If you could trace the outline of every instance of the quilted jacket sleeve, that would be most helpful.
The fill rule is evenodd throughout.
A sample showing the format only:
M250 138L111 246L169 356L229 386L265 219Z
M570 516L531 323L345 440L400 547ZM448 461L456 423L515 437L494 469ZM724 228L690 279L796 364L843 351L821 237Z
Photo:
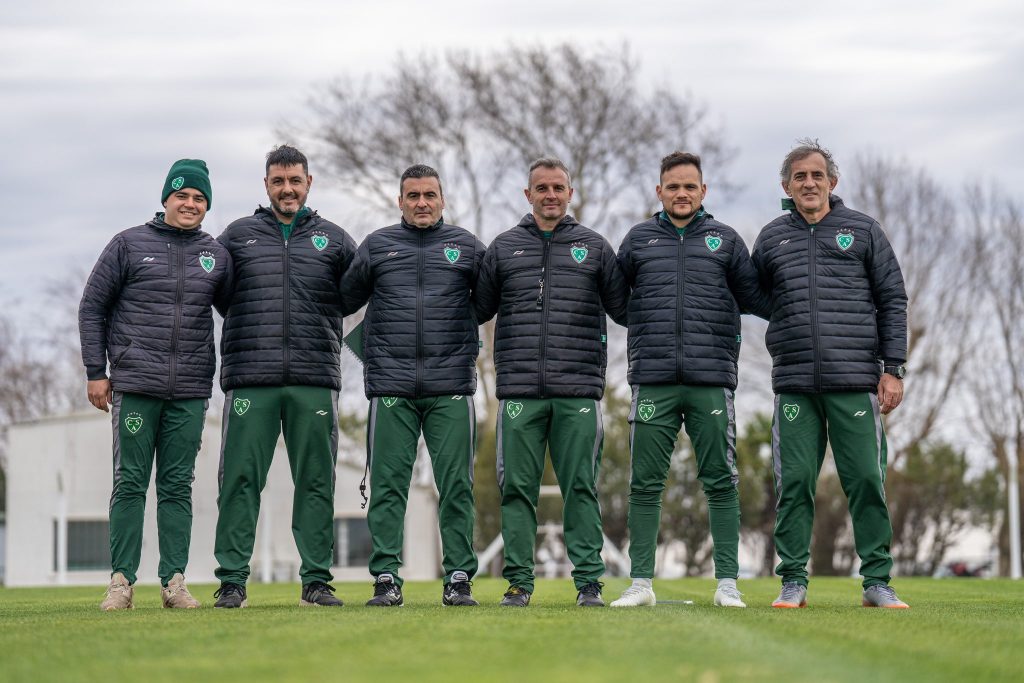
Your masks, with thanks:
M82 356L89 380L106 379L107 355L107 333L109 312L115 303L127 278L128 261L125 242L119 234L105 248L89 276L79 307L79 327Z

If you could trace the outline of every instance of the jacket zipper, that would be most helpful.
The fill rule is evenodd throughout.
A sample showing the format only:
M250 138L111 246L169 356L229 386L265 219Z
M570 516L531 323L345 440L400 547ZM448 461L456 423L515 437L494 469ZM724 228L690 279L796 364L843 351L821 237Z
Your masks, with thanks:
M422 375L423 339L423 280L424 258L424 229L419 229L419 246L417 254L417 276L416 299L416 346L415 369L414 397L419 398L421 394Z
M285 239L279 227L276 232L282 237L284 246L283 257L283 282L282 293L283 315L282 380L285 385L289 384L290 337L290 274L289 239ZM293 223L292 230L293 234L297 226Z
M810 322L812 331L813 377L814 393L820 393L820 346L819 331L817 321L816 290L816 243L814 235L815 225L809 225L809 289Z
M553 234L550 238L541 237L543 244L543 251L541 271L539 282L540 287L536 304L542 311L539 357L539 398L546 398L546 353L547 345L546 341L548 322L548 292L549 288L546 284L548 261Z
M174 307L174 322L171 340L170 364L168 388L168 399L173 399L176 380L176 359L184 292L185 268L184 247L181 236L177 234L176 239L178 243L177 260L177 289ZM171 244L168 242L168 251L171 252Z
M676 306L677 335L676 362L677 384L683 384L684 364L684 309L685 269L685 233L679 236L677 252L677 278L678 286Z

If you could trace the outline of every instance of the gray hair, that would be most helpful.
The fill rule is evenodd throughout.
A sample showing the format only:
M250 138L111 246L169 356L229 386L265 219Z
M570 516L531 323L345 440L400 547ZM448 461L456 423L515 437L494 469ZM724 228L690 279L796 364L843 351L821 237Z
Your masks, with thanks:
M554 157L541 157L531 163L528 173L528 187L529 185L532 172L538 168L558 169L564 172L568 180L569 187L572 187L571 173L565 164L560 160Z
M802 160L815 153L819 154L825 159L827 176L831 179L838 180L839 176L838 167L830 151L823 147L816 138L808 138L797 139L797 147L793 148L785 157L780 170L780 180L784 183L789 182L793 163Z

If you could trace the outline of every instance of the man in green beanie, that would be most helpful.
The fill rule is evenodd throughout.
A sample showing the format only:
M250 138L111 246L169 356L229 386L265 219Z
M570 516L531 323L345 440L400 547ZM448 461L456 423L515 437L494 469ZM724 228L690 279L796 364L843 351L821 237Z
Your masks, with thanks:
M224 311L230 298L233 272L228 251L200 227L212 200L208 169L202 160L181 159L170 168L160 197L165 209L146 224L127 229L115 236L103 251L88 280L79 309L79 326L89 402L113 416L113 485L109 517L112 575L102 610L133 609L133 589L141 553L145 499L156 457L157 520L163 607L194 608L199 606L183 582L190 542L192 516L191 487L215 366L212 306Z

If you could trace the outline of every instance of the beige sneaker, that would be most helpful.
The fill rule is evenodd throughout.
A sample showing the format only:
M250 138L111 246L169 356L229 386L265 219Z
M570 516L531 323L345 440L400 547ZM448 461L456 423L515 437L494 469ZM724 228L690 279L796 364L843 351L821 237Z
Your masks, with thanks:
M162 588L161 592L163 607L168 608L177 608L192 609L200 607L200 603L190 594L185 584L183 575L179 573L175 573L169 581L167 587Z
M104 611L108 611L124 609L133 609L133 588L122 573L118 572L112 575L105 598L101 604L100 608Z

